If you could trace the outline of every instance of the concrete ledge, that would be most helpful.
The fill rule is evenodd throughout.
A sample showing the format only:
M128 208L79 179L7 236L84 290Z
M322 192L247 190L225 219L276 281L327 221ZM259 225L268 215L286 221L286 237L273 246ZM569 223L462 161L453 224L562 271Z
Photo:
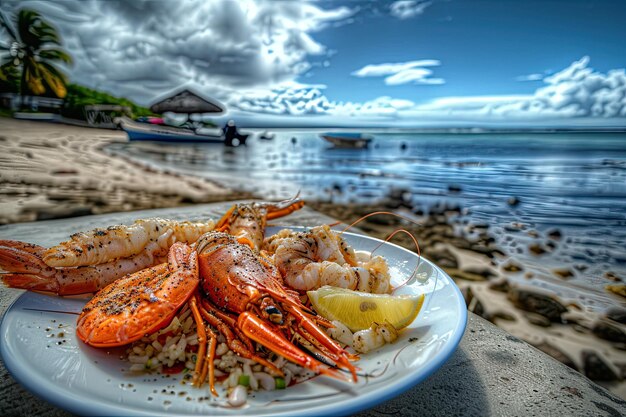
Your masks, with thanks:
M446 364L429 378L396 398L359 414L359 416L377 416L395 414L417 416L549 416L615 416L626 415L626 401L622 400L580 374L470 312L467 329L458 349ZM86 230L99 226L131 221L136 218L155 216L198 219L207 216L217 217L229 207L229 202L183 208L126 213L11 225L0 227L0 238L23 240L46 245L54 244L76 230ZM56 417L71 415L37 398L14 381L0 361L0 416L33 415ZM308 208L273 223L296 225L315 225L330 220ZM4 314L10 304L22 291L0 287L0 314Z

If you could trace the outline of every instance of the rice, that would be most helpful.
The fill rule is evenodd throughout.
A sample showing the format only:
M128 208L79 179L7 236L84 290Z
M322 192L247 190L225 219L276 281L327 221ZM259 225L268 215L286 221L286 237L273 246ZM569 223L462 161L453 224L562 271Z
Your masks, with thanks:
M127 358L130 363L129 371L135 373L161 373L168 374L182 372L186 380L191 380L197 359L198 337L195 323L187 303L166 327L133 343L126 351ZM224 337L214 329L218 342L216 348L214 361L216 381L230 392L240 385L240 376L246 376L241 380L247 380L247 389L252 391L276 389L276 380L266 367L252 360L241 357L229 348ZM271 353L267 354L265 349L257 349L256 354L262 356L285 373L284 386L306 379L312 375L309 371L290 362L281 356Z

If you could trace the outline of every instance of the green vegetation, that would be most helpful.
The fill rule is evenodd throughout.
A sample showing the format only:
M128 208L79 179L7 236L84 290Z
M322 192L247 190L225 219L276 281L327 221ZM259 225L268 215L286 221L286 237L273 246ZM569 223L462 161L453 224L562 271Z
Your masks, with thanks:
M148 109L137 105L133 102L125 98L119 98L103 92L75 84L69 84L67 88L67 95L61 112L63 116L78 119L85 120L84 107L88 105L105 104L118 105L128 107L131 111L133 117L144 116L150 116L154 114ZM124 115L120 112L116 112L119 114L111 114L115 117Z
M128 99L116 97L106 93L75 84L68 84L67 78L54 64L59 63L72 64L72 58L62 47L62 41L55 28L45 21L37 11L22 8L14 17L12 22L0 11L0 82L0 93L18 93L22 96L35 96L56 97L64 99L61 114L65 117L86 120L85 105L117 105L129 108L131 115L121 111L106 112L111 118L125 115L134 117L155 115L148 109L137 105ZM11 115L11 111L7 109L0 109L0 115ZM28 111L28 103L23 103L24 111Z
M62 44L61 39L55 28L45 21L38 12L28 9L21 9L14 19L15 26L0 12L0 27L9 35L8 44L0 43L0 51L5 52L0 67L0 79L9 85L18 85L21 95L43 95L64 98L67 93L66 85L67 81L65 75L54 65L59 62L71 64L72 60L68 53L61 48ZM16 69L20 74L18 80Z

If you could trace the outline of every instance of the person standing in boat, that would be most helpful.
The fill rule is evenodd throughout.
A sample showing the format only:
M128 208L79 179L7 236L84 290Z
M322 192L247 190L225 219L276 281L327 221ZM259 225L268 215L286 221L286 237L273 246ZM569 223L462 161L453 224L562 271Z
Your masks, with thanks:
M228 146L235 147L233 146L245 145L245 141L248 135L241 135L237 130L234 120L229 120L225 126L224 125L223 131L225 139L225 145Z

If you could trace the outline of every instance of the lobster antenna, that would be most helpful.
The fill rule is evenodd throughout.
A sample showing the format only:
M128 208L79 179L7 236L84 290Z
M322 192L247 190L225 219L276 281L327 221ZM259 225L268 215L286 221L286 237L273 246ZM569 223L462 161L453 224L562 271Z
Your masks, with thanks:
M418 256L418 260L416 265L413 271L409 277L401 284L393 289L394 291L408 284L415 276L420 265L421 261L421 253L419 245L414 235L408 231L404 229L398 229L388 235L384 242L382 242L371 252L373 256L375 251L379 249L383 244L390 241L396 234L400 233L404 233L408 235L413 241L415 245L417 252Z
M400 232L406 233L413 241L417 249L418 257L418 261L416 266L413 272L407 280L402 284L394 289L394 290L399 288L407 284L416 274L421 261L421 254L419 245L414 235L408 231L404 229L398 229L392 233L386 238L384 242L378 245L372 252L372 254L384 243L389 241L394 235ZM362 221L370 217L383 214L386 215L390 215L404 220L416 225L420 226L422 224L410 218L393 212L385 211L377 211L365 215L355 221L343 229L339 234L340 235Z
M420 226L422 224L410 218L393 212L385 211L377 211L365 215L355 221L346 227L339 233L340 235L356 225L357 224L366 219L373 216L382 214L389 215L402 219L416 225Z

